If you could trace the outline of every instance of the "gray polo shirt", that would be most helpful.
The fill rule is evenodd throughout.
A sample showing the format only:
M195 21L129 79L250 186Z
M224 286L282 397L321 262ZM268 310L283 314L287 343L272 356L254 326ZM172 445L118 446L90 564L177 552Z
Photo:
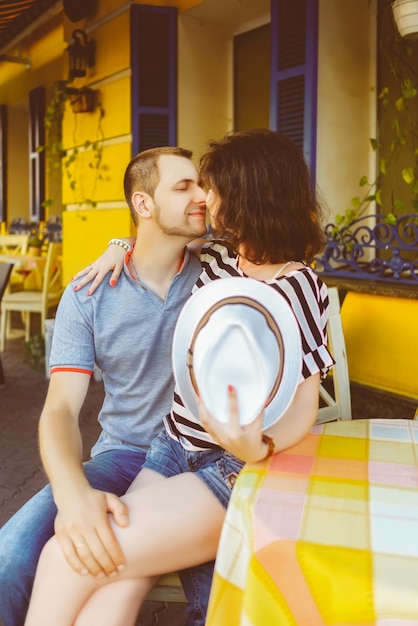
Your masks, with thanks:
M76 292L71 285L67 286L59 305L55 322L50 358L51 375L55 371L78 371L93 372L94 362L101 369L105 390L105 398L98 418L103 431L92 451L92 456L107 449L123 446L133 446L148 447L152 439L161 430L163 417L171 410L174 385L171 361L172 338L177 318L201 270L200 261L187 251L184 264L172 281L167 297L164 301L145 285L131 275L126 265L115 287L110 287L107 280L103 281L93 295L87 296L88 286Z

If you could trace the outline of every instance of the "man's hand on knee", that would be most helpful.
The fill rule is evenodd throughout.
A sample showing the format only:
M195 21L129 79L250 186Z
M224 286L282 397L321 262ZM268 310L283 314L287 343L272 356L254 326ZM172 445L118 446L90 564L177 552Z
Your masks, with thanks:
M129 522L127 506L114 494L95 490L88 486L82 493L78 493L76 498L70 498L66 505L60 507L55 521L55 533L66 559L71 567L80 574L85 575L89 573L95 577L114 576L124 569L125 563L124 556L111 526L109 516L112 515L116 523L120 526L127 526Z

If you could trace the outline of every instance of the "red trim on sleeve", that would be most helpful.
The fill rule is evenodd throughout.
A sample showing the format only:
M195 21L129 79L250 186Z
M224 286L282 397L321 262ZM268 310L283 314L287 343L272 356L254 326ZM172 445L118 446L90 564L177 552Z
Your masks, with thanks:
M71 372L87 374L91 376L93 374L93 370L74 368L76 367L62 367L59 366L51 368L50 373L52 374L58 372Z

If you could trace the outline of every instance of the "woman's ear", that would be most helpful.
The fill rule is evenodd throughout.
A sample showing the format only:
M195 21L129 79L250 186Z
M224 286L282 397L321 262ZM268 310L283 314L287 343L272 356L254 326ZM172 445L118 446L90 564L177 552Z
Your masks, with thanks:
M147 193L143 192L135 192L132 196L132 203L135 210L139 217L144 218L150 218L152 214L151 215L152 203L152 198Z

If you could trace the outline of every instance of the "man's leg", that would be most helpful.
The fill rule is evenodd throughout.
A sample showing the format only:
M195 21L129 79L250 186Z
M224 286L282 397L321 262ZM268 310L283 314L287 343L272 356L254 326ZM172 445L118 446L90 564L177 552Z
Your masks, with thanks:
M183 570L178 573L180 577L186 597L189 603L187 608L188 618L186 626L204 626L206 621L206 616L208 607L210 591L212 582L215 561L210 561L199 566Z
M3 620L4 626L23 626L34 579L38 559L44 545L54 532L54 521L57 513L49 484L24 505L0 530L0 616ZM124 494L141 468L145 457L145 453L124 448L102 453L84 464L86 475L91 485L95 488L112 492L118 495Z

